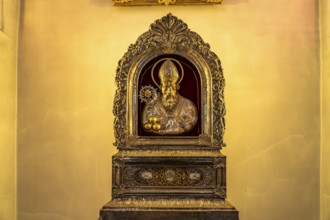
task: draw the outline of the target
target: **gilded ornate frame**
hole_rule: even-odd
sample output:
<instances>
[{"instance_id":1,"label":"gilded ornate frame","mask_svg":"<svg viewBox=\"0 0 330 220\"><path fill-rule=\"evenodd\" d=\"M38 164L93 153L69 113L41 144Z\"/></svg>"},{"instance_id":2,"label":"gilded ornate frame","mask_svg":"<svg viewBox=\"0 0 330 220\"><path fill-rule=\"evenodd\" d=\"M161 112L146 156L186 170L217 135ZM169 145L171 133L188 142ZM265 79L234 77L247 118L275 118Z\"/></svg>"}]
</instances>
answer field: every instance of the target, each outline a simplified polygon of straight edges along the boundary
<instances>
[{"instance_id":1,"label":"gilded ornate frame","mask_svg":"<svg viewBox=\"0 0 330 220\"><path fill-rule=\"evenodd\" d=\"M171 14L169 14L151 24L149 31L140 36L135 43L130 45L128 50L120 61L117 68L116 81L117 88L115 96L113 112L115 116L114 126L116 142L113 144L120 149L158 148L177 149L187 148L221 149L224 144L223 137L225 126L225 121L224 117L225 113L224 96L223 92L225 83L222 70L221 63L217 55L210 50L210 46L196 33L191 31L184 22ZM137 105L138 89L137 83L139 74L144 65L153 58L166 54L173 54L182 56L195 65L200 75L202 88L202 133L197 137L152 136L142 137L138 135L137 121L138 119Z\"/></svg>"},{"instance_id":2,"label":"gilded ornate frame","mask_svg":"<svg viewBox=\"0 0 330 220\"><path fill-rule=\"evenodd\" d=\"M117 6L134 6L153 5L185 5L200 4L198 5L205 4L221 4L223 0L151 0L153 1L147 0L112 0L114 5Z\"/></svg>"}]
</instances>

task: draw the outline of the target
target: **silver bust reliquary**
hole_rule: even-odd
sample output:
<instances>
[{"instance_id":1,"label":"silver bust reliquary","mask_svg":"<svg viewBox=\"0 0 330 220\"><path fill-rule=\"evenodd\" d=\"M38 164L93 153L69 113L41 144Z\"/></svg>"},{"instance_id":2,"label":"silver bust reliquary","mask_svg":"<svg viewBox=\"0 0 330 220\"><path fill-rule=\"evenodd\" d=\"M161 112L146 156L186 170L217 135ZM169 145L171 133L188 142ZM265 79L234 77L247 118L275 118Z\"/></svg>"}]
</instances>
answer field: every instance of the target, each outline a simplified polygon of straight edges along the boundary
<instances>
[{"instance_id":1,"label":"silver bust reliquary","mask_svg":"<svg viewBox=\"0 0 330 220\"><path fill-rule=\"evenodd\" d=\"M151 24L150 29L139 37L135 44L130 45L128 50L119 62L116 77L116 91L113 112L115 116L114 126L116 142L113 144L120 150L112 159L112 199L100 211L100 220L114 220L125 219L144 220L155 219L160 220L179 219L238 220L238 212L226 199L226 158L220 151L224 145L223 139L225 123L224 87L225 83L221 63L217 55L210 50L210 46L197 34L191 31L184 22L171 14L169 14Z\"/></svg>"}]
</instances>

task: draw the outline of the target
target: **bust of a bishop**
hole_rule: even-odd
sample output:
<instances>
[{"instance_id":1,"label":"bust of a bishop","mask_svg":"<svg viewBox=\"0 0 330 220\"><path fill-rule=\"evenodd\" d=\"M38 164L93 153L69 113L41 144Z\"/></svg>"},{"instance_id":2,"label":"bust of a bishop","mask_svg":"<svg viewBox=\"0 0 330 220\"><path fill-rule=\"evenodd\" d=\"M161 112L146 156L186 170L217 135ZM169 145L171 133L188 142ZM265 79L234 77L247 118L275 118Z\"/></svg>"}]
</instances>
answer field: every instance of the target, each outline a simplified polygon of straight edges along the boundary
<instances>
[{"instance_id":1,"label":"bust of a bishop","mask_svg":"<svg viewBox=\"0 0 330 220\"><path fill-rule=\"evenodd\" d=\"M160 82L160 94L157 94L157 99L151 102L147 103L143 110L142 121L143 129L148 132L160 135L177 135L186 133L193 129L196 125L198 120L196 107L194 103L188 99L182 96L178 93L179 87L179 75L178 70L175 65L170 59L167 59L161 66L158 75Z\"/></svg>"}]
</instances>

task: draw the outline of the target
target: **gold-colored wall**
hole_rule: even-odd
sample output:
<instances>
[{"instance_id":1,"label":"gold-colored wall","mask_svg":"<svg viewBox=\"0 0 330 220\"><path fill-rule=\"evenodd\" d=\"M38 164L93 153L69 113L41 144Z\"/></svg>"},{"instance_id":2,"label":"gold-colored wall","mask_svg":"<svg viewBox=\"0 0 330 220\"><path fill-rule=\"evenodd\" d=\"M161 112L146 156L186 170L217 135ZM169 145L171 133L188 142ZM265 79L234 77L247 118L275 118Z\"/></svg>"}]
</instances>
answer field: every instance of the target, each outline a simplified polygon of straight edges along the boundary
<instances>
[{"instance_id":1,"label":"gold-colored wall","mask_svg":"<svg viewBox=\"0 0 330 220\"><path fill-rule=\"evenodd\" d=\"M17 94L16 90L17 76L17 65L18 17L19 9L17 0L6 0L1 2L3 3L2 8L0 4L0 9L4 13L0 13L0 93L0 219L7 220L16 219L16 100Z\"/></svg>"},{"instance_id":2,"label":"gold-colored wall","mask_svg":"<svg viewBox=\"0 0 330 220\"><path fill-rule=\"evenodd\" d=\"M330 159L329 161L330 155L330 94L330 33L330 18L329 14L330 10L330 3L326 0L321 0L321 4L320 11L321 15L320 17L321 23L320 28L321 26L321 78L322 76L321 85L321 90L322 110L321 118L322 124L321 129L322 133L321 134L321 220L326 220L330 219Z\"/></svg>"},{"instance_id":3,"label":"gold-colored wall","mask_svg":"<svg viewBox=\"0 0 330 220\"><path fill-rule=\"evenodd\" d=\"M318 6L318 0L267 1L263 0L224 0L224 4L217 6L126 7L113 7L110 0L56 0L22 0L21 35L18 89L18 220L64 220L75 219L84 220L97 219L99 210L111 197L111 157L116 151L114 147L112 104L115 89L114 81L117 62L139 35L148 30L150 23L170 12L187 23L191 29L201 35L221 59L227 84L225 91L227 111L227 129L225 137L227 148L223 151L228 157L228 200L238 208L242 220L277 220L281 219L300 220L319 219L320 199L320 80Z\"/></svg>"}]
</instances>

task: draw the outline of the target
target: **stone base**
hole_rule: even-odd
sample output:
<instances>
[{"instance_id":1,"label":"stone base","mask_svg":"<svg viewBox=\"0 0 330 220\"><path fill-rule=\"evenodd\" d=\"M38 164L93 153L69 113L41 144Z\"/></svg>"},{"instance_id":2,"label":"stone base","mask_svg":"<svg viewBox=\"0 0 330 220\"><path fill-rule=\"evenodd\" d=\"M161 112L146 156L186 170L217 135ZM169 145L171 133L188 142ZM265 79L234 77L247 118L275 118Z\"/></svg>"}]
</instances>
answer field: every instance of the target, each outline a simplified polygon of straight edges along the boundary
<instances>
[{"instance_id":1,"label":"stone base","mask_svg":"<svg viewBox=\"0 0 330 220\"><path fill-rule=\"evenodd\" d=\"M212 199L156 199L152 200L136 199L115 199L104 206L100 211L100 220L239 220L238 211L228 202L224 200Z\"/></svg>"}]
</instances>

